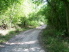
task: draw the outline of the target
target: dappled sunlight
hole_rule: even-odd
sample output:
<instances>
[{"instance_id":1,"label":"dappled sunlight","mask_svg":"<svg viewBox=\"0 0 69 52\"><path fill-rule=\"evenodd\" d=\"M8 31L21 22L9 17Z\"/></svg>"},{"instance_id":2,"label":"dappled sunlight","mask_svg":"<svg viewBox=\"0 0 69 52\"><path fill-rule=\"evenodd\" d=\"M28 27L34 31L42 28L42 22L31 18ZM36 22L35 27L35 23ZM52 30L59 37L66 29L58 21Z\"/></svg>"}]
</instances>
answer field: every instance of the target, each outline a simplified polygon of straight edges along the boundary
<instances>
[{"instance_id":1,"label":"dappled sunlight","mask_svg":"<svg viewBox=\"0 0 69 52\"><path fill-rule=\"evenodd\" d=\"M25 44L33 44L37 42L35 41L28 41L30 42L25 42Z\"/></svg>"},{"instance_id":2,"label":"dappled sunlight","mask_svg":"<svg viewBox=\"0 0 69 52\"><path fill-rule=\"evenodd\" d=\"M2 34L2 36L0 36L0 43L3 43L3 45L0 45L0 48L2 48L2 49L0 49L0 52L43 52L39 43L39 44L38 39L37 40L38 36L43 28L44 29L45 26L42 26L42 27L40 25L44 25L45 22L45 16L44 15L41 15L41 12L39 12L43 10L43 8L42 8L46 4L46 2L44 2L44 0L42 1L41 0L7 0L5 1L5 0L1 0L1 2L0 2L2 5L0 5L2 7L0 8L0 17L2 17L0 18L0 28L2 28L0 29L0 34ZM30 31L24 31L26 28L30 27L35 29L32 29ZM15 28L14 30L10 28ZM37 27L37 26L40 26L40 27ZM40 30L37 30L37 29L40 29ZM21 33L19 34L20 31ZM36 26L37 28L35 28ZM1 29L3 29L2 31ZM22 31L24 31L23 33ZM18 34L17 36L16 34ZM25 28L25 29L24 29ZM10 40L9 40L10 39ZM7 41L7 42L6 42Z\"/></svg>"},{"instance_id":3,"label":"dappled sunlight","mask_svg":"<svg viewBox=\"0 0 69 52\"><path fill-rule=\"evenodd\" d=\"M21 48L17 49L16 48L11 51L17 51L17 52L21 50L24 52L32 52L30 51L35 52L37 48L37 52L44 52L44 50L40 50L40 48L36 47L38 48L34 47L33 48L29 48L28 50L28 48L24 49Z\"/></svg>"},{"instance_id":4,"label":"dappled sunlight","mask_svg":"<svg viewBox=\"0 0 69 52\"><path fill-rule=\"evenodd\" d=\"M9 30L0 30L0 34L5 35L7 34Z\"/></svg>"},{"instance_id":5,"label":"dappled sunlight","mask_svg":"<svg viewBox=\"0 0 69 52\"><path fill-rule=\"evenodd\" d=\"M0 28L0 34L4 35L4 36L10 32L11 31L15 31L17 29L13 28L10 28L12 29L1 30Z\"/></svg>"},{"instance_id":6,"label":"dappled sunlight","mask_svg":"<svg viewBox=\"0 0 69 52\"><path fill-rule=\"evenodd\" d=\"M45 29L47 25L41 25L43 26L36 27L36 29Z\"/></svg>"},{"instance_id":7,"label":"dappled sunlight","mask_svg":"<svg viewBox=\"0 0 69 52\"><path fill-rule=\"evenodd\" d=\"M17 45L21 44L19 45L28 44L33 44L37 42L37 40L33 41L23 42L24 43L20 42L12 43L7 42L4 44L12 45L19 44Z\"/></svg>"},{"instance_id":8,"label":"dappled sunlight","mask_svg":"<svg viewBox=\"0 0 69 52\"><path fill-rule=\"evenodd\" d=\"M4 43L4 45L3 49L0 50L2 52L45 52L41 47L38 40L38 36L42 29L40 29L40 28L44 28L46 25L41 26L43 27L39 26L41 27L39 28L37 28L41 30L34 29L28 30L24 32L23 32L16 36L12 38L8 41Z\"/></svg>"},{"instance_id":9,"label":"dappled sunlight","mask_svg":"<svg viewBox=\"0 0 69 52\"><path fill-rule=\"evenodd\" d=\"M0 47L5 47L5 45L0 45Z\"/></svg>"},{"instance_id":10,"label":"dappled sunlight","mask_svg":"<svg viewBox=\"0 0 69 52\"><path fill-rule=\"evenodd\" d=\"M9 46L6 47L10 48L10 45L12 47L13 45L13 48L11 48L11 51L16 52L22 51L25 52L32 52L30 51L34 52L38 51L36 52L43 52L45 51L41 49L40 45L36 45L38 44L38 41L36 40L32 40L34 41L26 41L22 43L23 42L11 43L8 42L4 43ZM8 49L7 49L8 51L10 50ZM32 46L32 47L31 48L31 46Z\"/></svg>"}]
</instances>

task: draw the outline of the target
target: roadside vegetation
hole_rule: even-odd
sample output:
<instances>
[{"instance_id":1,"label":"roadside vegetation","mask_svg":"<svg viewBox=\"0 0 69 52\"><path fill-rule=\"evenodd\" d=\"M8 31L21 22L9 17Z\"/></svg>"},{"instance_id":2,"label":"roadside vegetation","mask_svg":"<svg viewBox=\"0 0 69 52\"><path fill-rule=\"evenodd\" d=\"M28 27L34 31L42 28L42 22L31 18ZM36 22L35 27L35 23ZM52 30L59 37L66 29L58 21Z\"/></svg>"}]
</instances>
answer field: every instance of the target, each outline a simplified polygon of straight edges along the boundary
<instances>
[{"instance_id":1,"label":"roadside vegetation","mask_svg":"<svg viewBox=\"0 0 69 52\"><path fill-rule=\"evenodd\" d=\"M41 25L45 23L45 19L44 21L45 17L45 16L42 15L41 16L39 12L41 8L41 4L43 4L43 1L39 0L39 2L35 0L34 1L32 0L0 0L0 43L2 43L8 40L12 37L18 34L22 31L29 30L27 29L34 28ZM13 31L11 30L10 32L10 30L7 29L14 29L16 30ZM7 34L4 33L6 32L6 30L7 30L9 31L8 32ZM4 35L2 34L5 34L6 35ZM36 12L35 13L35 11L36 11Z\"/></svg>"},{"instance_id":2,"label":"roadside vegetation","mask_svg":"<svg viewBox=\"0 0 69 52\"><path fill-rule=\"evenodd\" d=\"M42 39L41 38L43 47L47 52L69 52L69 38L64 36L63 33L60 32L56 30L49 26L47 28L43 30L41 37Z\"/></svg>"},{"instance_id":3,"label":"roadside vegetation","mask_svg":"<svg viewBox=\"0 0 69 52\"><path fill-rule=\"evenodd\" d=\"M43 15L45 15L47 20L48 20L47 23L47 28L43 30L42 37L43 44L46 50L47 48L48 50L48 52L69 52L69 0L47 0L47 5L46 6L42 12Z\"/></svg>"},{"instance_id":4,"label":"roadside vegetation","mask_svg":"<svg viewBox=\"0 0 69 52\"><path fill-rule=\"evenodd\" d=\"M31 29L32 28L24 28L20 29L16 29L15 31L10 31L5 35L0 34L0 44L1 44L7 41L11 38L15 36L24 31Z\"/></svg>"},{"instance_id":5,"label":"roadside vegetation","mask_svg":"<svg viewBox=\"0 0 69 52\"><path fill-rule=\"evenodd\" d=\"M49 52L69 52L69 0L1 0L0 3L0 30L4 30L14 28L17 30L15 31L11 31L6 35L4 36L0 35L0 42L6 42L4 41L11 39L9 38L15 35L15 34L21 31L23 31L23 29L30 28L34 28L41 25L46 24L47 24L47 28L43 30L42 39L44 47L48 49Z\"/></svg>"}]
</instances>

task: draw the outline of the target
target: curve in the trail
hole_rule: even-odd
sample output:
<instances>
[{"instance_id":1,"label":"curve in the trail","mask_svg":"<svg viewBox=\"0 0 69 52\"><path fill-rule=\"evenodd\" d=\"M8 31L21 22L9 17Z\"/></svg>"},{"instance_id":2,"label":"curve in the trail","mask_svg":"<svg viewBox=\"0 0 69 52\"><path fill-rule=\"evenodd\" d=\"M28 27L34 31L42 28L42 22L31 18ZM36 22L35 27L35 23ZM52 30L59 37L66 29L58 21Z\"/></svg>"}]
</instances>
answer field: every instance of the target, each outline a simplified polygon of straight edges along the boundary
<instances>
[{"instance_id":1,"label":"curve in the trail","mask_svg":"<svg viewBox=\"0 0 69 52\"><path fill-rule=\"evenodd\" d=\"M3 47L3 48L0 49L0 52L45 52L41 47L38 40L38 36L41 31L45 26L40 26L42 27L39 27L35 29L28 30L24 32L23 32L16 36L12 38L7 42L5 44Z\"/></svg>"}]
</instances>

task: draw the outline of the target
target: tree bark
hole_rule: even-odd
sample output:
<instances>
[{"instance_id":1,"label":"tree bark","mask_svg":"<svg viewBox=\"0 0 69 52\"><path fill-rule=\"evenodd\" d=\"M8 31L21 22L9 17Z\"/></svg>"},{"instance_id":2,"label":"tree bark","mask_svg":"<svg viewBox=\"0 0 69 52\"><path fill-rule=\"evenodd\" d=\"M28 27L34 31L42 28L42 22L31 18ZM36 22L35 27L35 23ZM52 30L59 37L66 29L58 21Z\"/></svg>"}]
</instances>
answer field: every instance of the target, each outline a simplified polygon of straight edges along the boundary
<instances>
[{"instance_id":1,"label":"tree bark","mask_svg":"<svg viewBox=\"0 0 69 52\"><path fill-rule=\"evenodd\" d=\"M65 1L65 9L66 7L65 11L66 9L66 14L67 26L67 30L68 32L67 33L69 37L69 3L68 2L66 3Z\"/></svg>"}]
</instances>

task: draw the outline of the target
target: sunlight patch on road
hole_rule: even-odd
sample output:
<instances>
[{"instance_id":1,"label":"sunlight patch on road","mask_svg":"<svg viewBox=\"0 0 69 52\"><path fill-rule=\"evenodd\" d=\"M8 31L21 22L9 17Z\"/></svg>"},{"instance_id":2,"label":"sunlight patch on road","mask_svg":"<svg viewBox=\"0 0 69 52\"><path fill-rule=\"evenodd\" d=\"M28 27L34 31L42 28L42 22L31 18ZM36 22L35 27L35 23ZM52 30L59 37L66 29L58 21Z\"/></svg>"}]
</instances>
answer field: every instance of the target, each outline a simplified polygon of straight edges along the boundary
<instances>
[{"instance_id":1,"label":"sunlight patch on road","mask_svg":"<svg viewBox=\"0 0 69 52\"><path fill-rule=\"evenodd\" d=\"M37 40L33 41L25 42L22 43L20 42L12 43L6 42L5 44L13 45L18 44L22 45L25 44L33 44L37 42Z\"/></svg>"},{"instance_id":2,"label":"sunlight patch on road","mask_svg":"<svg viewBox=\"0 0 69 52\"><path fill-rule=\"evenodd\" d=\"M43 26L36 27L36 29L45 29L47 25L41 25Z\"/></svg>"},{"instance_id":3,"label":"sunlight patch on road","mask_svg":"<svg viewBox=\"0 0 69 52\"><path fill-rule=\"evenodd\" d=\"M28 41L30 42L25 42L25 44L33 44L37 42L38 41Z\"/></svg>"},{"instance_id":4,"label":"sunlight patch on road","mask_svg":"<svg viewBox=\"0 0 69 52\"><path fill-rule=\"evenodd\" d=\"M5 47L5 45L0 45L0 47Z\"/></svg>"},{"instance_id":5,"label":"sunlight patch on road","mask_svg":"<svg viewBox=\"0 0 69 52\"><path fill-rule=\"evenodd\" d=\"M0 34L4 35L4 36L10 32L11 31L15 31L17 29L13 28L10 28L12 29L1 30L0 28Z\"/></svg>"}]
</instances>

